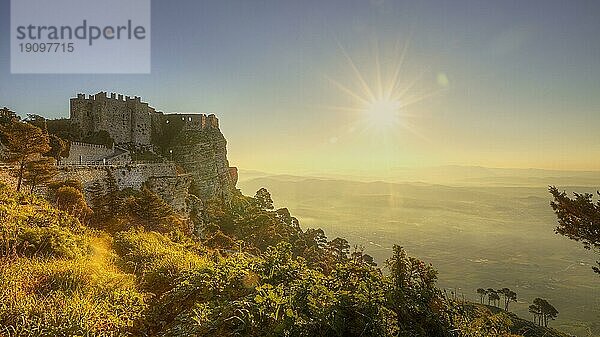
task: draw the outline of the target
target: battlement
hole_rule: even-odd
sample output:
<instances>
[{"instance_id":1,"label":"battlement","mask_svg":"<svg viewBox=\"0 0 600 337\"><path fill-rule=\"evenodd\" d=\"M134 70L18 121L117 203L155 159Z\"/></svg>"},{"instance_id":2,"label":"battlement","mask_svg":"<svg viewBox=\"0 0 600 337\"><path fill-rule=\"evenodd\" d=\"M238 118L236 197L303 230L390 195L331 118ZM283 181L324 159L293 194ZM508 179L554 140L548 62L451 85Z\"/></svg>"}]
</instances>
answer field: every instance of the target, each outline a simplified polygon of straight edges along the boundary
<instances>
[{"instance_id":1,"label":"battlement","mask_svg":"<svg viewBox=\"0 0 600 337\"><path fill-rule=\"evenodd\" d=\"M71 142L71 146L75 146L83 148L88 148L93 149L91 148L98 149L104 149L108 150L108 149L112 150L113 149L106 146L107 145L94 144L79 142Z\"/></svg>"},{"instance_id":2,"label":"battlement","mask_svg":"<svg viewBox=\"0 0 600 337\"><path fill-rule=\"evenodd\" d=\"M142 102L140 96L127 96L120 94L103 92L99 92L95 94L91 94L87 95L82 93L78 93L76 98L71 98L71 100L90 101L110 100L114 101L125 102L132 102L146 104L146 105L149 103Z\"/></svg>"}]
</instances>

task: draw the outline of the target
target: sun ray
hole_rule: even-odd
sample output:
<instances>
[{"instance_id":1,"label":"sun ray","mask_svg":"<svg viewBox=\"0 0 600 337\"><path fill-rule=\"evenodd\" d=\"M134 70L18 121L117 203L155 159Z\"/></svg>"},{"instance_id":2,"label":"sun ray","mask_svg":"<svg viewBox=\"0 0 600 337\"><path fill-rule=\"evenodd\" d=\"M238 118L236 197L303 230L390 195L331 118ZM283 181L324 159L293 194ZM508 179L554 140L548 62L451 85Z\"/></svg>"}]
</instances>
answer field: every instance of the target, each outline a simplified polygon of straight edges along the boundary
<instances>
[{"instance_id":1,"label":"sun ray","mask_svg":"<svg viewBox=\"0 0 600 337\"><path fill-rule=\"evenodd\" d=\"M402 127L406 130L407 130L421 139L427 142L431 142L431 140L420 132L419 132L417 127L413 124L407 121L404 121Z\"/></svg>"},{"instance_id":2,"label":"sun ray","mask_svg":"<svg viewBox=\"0 0 600 337\"><path fill-rule=\"evenodd\" d=\"M377 99L383 99L383 89L381 72L381 68L380 57L378 40L376 38L375 40L375 52L376 74L377 95Z\"/></svg>"},{"instance_id":3,"label":"sun ray","mask_svg":"<svg viewBox=\"0 0 600 337\"><path fill-rule=\"evenodd\" d=\"M359 82L364 93L370 100L375 100L376 98L373 93L371 89L358 69L356 65L343 46L338 42L338 45L345 57L348 63L352 69Z\"/></svg>"},{"instance_id":4,"label":"sun ray","mask_svg":"<svg viewBox=\"0 0 600 337\"><path fill-rule=\"evenodd\" d=\"M422 81L426 74L430 72L429 68L423 69L409 79L404 78L404 69L410 43L410 37L403 44L398 39L393 52L394 57L389 64L393 68L391 72L386 71L387 62L382 57L379 39L374 40L372 71L372 76L365 77L347 51L338 43L340 49L349 66L355 81L351 84L358 85L356 90L333 79L327 78L335 87L355 100L360 105L355 107L333 106L324 106L324 109L348 112L356 115L355 126L351 126L352 133L362 134L367 132L383 141L390 141L389 137L401 136L400 130L406 130L422 139L429 141L416 127L411 121L417 115L408 111L408 107L438 94L447 88L431 91L415 90L416 86ZM367 78L372 82L367 82Z\"/></svg>"},{"instance_id":5,"label":"sun ray","mask_svg":"<svg viewBox=\"0 0 600 337\"><path fill-rule=\"evenodd\" d=\"M369 100L366 98L362 97L343 85L337 81L326 76L327 79L339 89L347 94L352 97L364 104L368 104Z\"/></svg>"},{"instance_id":6,"label":"sun ray","mask_svg":"<svg viewBox=\"0 0 600 337\"><path fill-rule=\"evenodd\" d=\"M397 93L396 98L397 99L401 98L402 97L417 84L430 69L427 67L419 72L406 86Z\"/></svg>"},{"instance_id":7,"label":"sun ray","mask_svg":"<svg viewBox=\"0 0 600 337\"><path fill-rule=\"evenodd\" d=\"M410 37L405 43L401 53L399 59L394 68L393 74L387 90L385 95L385 99L391 99L392 94L396 87L398 82L401 69L403 65L407 50L410 43ZM397 46L401 43L398 41L396 45L396 54L399 47Z\"/></svg>"},{"instance_id":8,"label":"sun ray","mask_svg":"<svg viewBox=\"0 0 600 337\"><path fill-rule=\"evenodd\" d=\"M335 111L355 112L364 112L364 109L362 108L356 108L340 106L322 105L318 105L317 108L325 109Z\"/></svg>"},{"instance_id":9,"label":"sun ray","mask_svg":"<svg viewBox=\"0 0 600 337\"><path fill-rule=\"evenodd\" d=\"M413 104L417 103L426 99L434 96L437 95L442 92L446 90L444 89L438 89L440 90L436 90L418 95L414 95L402 100L401 108L404 108Z\"/></svg>"}]
</instances>

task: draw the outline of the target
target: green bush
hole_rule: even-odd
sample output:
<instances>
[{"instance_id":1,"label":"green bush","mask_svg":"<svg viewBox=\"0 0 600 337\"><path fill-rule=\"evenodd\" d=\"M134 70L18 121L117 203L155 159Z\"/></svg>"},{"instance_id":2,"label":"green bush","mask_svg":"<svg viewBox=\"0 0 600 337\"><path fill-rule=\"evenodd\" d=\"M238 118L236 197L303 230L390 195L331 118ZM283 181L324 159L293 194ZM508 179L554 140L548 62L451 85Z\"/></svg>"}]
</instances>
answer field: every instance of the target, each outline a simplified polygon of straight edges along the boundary
<instances>
[{"instance_id":1,"label":"green bush","mask_svg":"<svg viewBox=\"0 0 600 337\"><path fill-rule=\"evenodd\" d=\"M124 269L139 276L142 288L156 294L164 292L173 287L178 277L183 273L190 270L204 266L207 262L205 258L201 258L198 254L186 248L184 244L173 242L167 236L154 232L148 232L141 230L131 230L126 232L120 232L115 235L114 247L117 254L121 256Z\"/></svg>"},{"instance_id":2,"label":"green bush","mask_svg":"<svg viewBox=\"0 0 600 337\"><path fill-rule=\"evenodd\" d=\"M71 258L81 257L89 253L88 239L82 235L74 235L72 232L56 226L49 227L34 228L23 228L17 237L17 252L25 256L31 257L36 256L44 257Z\"/></svg>"}]
</instances>

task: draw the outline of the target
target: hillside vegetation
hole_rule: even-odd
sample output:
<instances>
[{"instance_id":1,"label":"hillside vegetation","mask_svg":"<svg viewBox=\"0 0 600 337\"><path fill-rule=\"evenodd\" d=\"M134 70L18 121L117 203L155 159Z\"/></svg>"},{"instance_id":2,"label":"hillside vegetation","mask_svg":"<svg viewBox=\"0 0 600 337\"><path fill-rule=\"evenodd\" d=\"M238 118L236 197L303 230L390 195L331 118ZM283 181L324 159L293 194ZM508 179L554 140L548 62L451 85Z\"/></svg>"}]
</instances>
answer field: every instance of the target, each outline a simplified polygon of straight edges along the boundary
<instances>
[{"instance_id":1,"label":"hillside vegetation","mask_svg":"<svg viewBox=\"0 0 600 337\"><path fill-rule=\"evenodd\" d=\"M90 214L83 215L74 208L28 193L16 192L2 184L0 188L0 216L2 225L0 275L0 336L376 336L509 336L516 318L499 309L495 312L451 299L435 286L436 272L432 266L408 255L401 247L395 245L393 255L380 270L370 257L341 238L329 240L321 230L302 230L297 220L285 209L274 210L269 193L261 188L253 198L236 193L230 204L215 200L206 204L206 212L195 221L204 223L202 239L180 230L180 226L155 226L169 219L156 212L156 207L136 207L137 217L126 216L125 206L113 208L122 210L103 214L103 204L92 205ZM147 199L149 204L159 202L145 192L115 200L138 205ZM116 217L124 217L117 226L101 226L99 219L115 224ZM154 209L155 222L143 213Z\"/></svg>"}]
</instances>

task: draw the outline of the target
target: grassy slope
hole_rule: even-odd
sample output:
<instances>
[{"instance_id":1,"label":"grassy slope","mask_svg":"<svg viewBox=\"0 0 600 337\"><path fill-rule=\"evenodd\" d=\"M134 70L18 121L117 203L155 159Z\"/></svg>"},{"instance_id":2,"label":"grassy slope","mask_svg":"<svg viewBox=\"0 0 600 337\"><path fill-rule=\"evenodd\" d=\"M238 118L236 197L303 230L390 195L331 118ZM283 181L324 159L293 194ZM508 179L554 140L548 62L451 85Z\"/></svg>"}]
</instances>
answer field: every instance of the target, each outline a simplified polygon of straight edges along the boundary
<instances>
[{"instance_id":1,"label":"grassy slope","mask_svg":"<svg viewBox=\"0 0 600 337\"><path fill-rule=\"evenodd\" d=\"M42 198L18 193L0 185L0 214L3 250L11 252L0 257L0 336L94 335L99 336L110 335L110 331L118 334L125 333L139 317L145 306L145 295L138 291L135 277L120 270L115 264L117 257L111 247L112 237L86 230L73 218L49 205Z\"/></svg>"},{"instance_id":2,"label":"grassy slope","mask_svg":"<svg viewBox=\"0 0 600 337\"><path fill-rule=\"evenodd\" d=\"M165 251L159 237L149 232L137 237L134 233L121 235L115 240L108 234L88 232L84 233L72 232L72 236L84 238L81 243L87 248L79 255L69 258L40 257L36 256L14 258L7 263L0 263L0 296L3 304L0 308L0 335L37 335L78 334L107 335L111 333L126 334L147 307L144 285L152 285L154 289L158 284L171 282L172 278L162 280L160 276L166 274L175 275L194 266L198 269L209 268L213 263L184 250L177 244L173 244ZM11 213L19 218L28 219L42 214L50 219L56 217L62 219L54 225L62 228L74 220L38 198L17 198L14 193L4 190L0 203ZM536 326L532 323L508 312L513 323L513 332L527 336L567 337L554 329ZM121 259L115 250L116 246L127 247L128 242L132 249L120 253L128 263ZM489 309L493 313L502 312L498 308L472 304Z\"/></svg>"}]
</instances>

